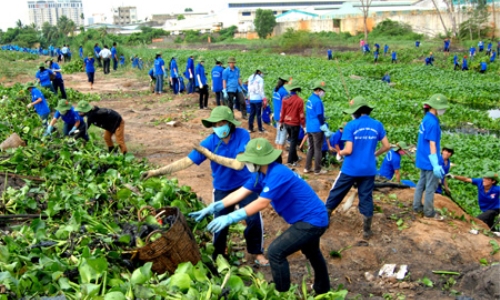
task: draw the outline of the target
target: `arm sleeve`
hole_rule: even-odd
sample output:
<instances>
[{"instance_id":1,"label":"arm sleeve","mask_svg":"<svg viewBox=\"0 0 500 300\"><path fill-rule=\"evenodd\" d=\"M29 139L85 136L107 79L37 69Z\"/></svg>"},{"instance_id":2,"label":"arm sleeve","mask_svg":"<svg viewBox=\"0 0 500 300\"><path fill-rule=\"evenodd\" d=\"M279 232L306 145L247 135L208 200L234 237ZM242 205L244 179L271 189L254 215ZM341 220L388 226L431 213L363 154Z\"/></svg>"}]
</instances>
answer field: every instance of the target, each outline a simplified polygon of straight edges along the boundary
<instances>
[{"instance_id":1,"label":"arm sleeve","mask_svg":"<svg viewBox=\"0 0 500 300\"><path fill-rule=\"evenodd\" d=\"M379 128L378 132L379 132L378 140L380 141L386 137L386 132L382 124L382 123L379 122Z\"/></svg>"},{"instance_id":2,"label":"arm sleeve","mask_svg":"<svg viewBox=\"0 0 500 300\"><path fill-rule=\"evenodd\" d=\"M261 179L257 180L256 176L258 176L259 175L252 174L252 175L249 180L245 183L243 187L249 190L258 194L259 194L262 192L263 188L261 184ZM257 174L259 174L258 172Z\"/></svg>"},{"instance_id":3,"label":"arm sleeve","mask_svg":"<svg viewBox=\"0 0 500 300\"><path fill-rule=\"evenodd\" d=\"M350 127L350 126L346 125L344 129L342 135L342 140L344 141L348 141L353 142L354 140Z\"/></svg>"},{"instance_id":4,"label":"arm sleeve","mask_svg":"<svg viewBox=\"0 0 500 300\"><path fill-rule=\"evenodd\" d=\"M202 154L199 152L195 150L193 150L189 153L188 158L190 159L197 165L199 165L204 162L207 158ZM200 145L206 148L212 152L214 150L211 144L212 135L210 135L210 136L200 143Z\"/></svg>"},{"instance_id":5,"label":"arm sleeve","mask_svg":"<svg viewBox=\"0 0 500 300\"><path fill-rule=\"evenodd\" d=\"M479 186L482 182L482 179L480 178L472 178L472 184L479 187Z\"/></svg>"},{"instance_id":6,"label":"arm sleeve","mask_svg":"<svg viewBox=\"0 0 500 300\"><path fill-rule=\"evenodd\" d=\"M325 123L324 110L323 104L320 100L315 106L315 111L318 118L321 126L322 125Z\"/></svg>"},{"instance_id":7,"label":"arm sleeve","mask_svg":"<svg viewBox=\"0 0 500 300\"><path fill-rule=\"evenodd\" d=\"M324 125L325 123L324 116L323 114L319 114L317 115L320 125Z\"/></svg>"},{"instance_id":8,"label":"arm sleeve","mask_svg":"<svg viewBox=\"0 0 500 300\"><path fill-rule=\"evenodd\" d=\"M394 155L392 165L393 165L393 169L396 170L400 170L401 166L400 164L401 160L401 159L399 155Z\"/></svg>"},{"instance_id":9,"label":"arm sleeve","mask_svg":"<svg viewBox=\"0 0 500 300\"><path fill-rule=\"evenodd\" d=\"M436 142L438 141L439 131L439 127L435 125L437 124L432 123L424 132L424 139L430 141ZM437 149L438 153L440 150L441 149Z\"/></svg>"},{"instance_id":10,"label":"arm sleeve","mask_svg":"<svg viewBox=\"0 0 500 300\"><path fill-rule=\"evenodd\" d=\"M59 111L56 111L54 115L55 120L56 119L58 119L62 116L61 115Z\"/></svg>"}]
</instances>

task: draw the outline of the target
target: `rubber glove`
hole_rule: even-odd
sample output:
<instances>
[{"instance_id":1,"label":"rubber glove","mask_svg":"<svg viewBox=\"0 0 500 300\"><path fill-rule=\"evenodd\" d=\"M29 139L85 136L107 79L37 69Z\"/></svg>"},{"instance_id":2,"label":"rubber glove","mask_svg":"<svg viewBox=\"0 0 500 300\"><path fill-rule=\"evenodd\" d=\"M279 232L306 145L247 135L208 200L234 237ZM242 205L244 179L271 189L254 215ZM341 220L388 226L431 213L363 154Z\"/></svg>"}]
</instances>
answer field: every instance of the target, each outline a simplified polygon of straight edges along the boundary
<instances>
[{"instance_id":1,"label":"rubber glove","mask_svg":"<svg viewBox=\"0 0 500 300\"><path fill-rule=\"evenodd\" d=\"M220 216L208 224L207 229L213 233L218 232L225 228L234 223L236 223L247 218L247 216L246 212L244 208L241 208L231 213L226 215Z\"/></svg>"},{"instance_id":2,"label":"rubber glove","mask_svg":"<svg viewBox=\"0 0 500 300\"><path fill-rule=\"evenodd\" d=\"M433 170L434 176L438 178L438 179L442 179L445 174L444 170L443 170L442 166L439 165L438 160L438 155L436 154L431 154L428 156L430 161L433 168Z\"/></svg>"},{"instance_id":3,"label":"rubber glove","mask_svg":"<svg viewBox=\"0 0 500 300\"><path fill-rule=\"evenodd\" d=\"M70 135L74 133L77 129L76 125L75 127L74 125L73 128L69 131L68 135Z\"/></svg>"},{"instance_id":4,"label":"rubber glove","mask_svg":"<svg viewBox=\"0 0 500 300\"><path fill-rule=\"evenodd\" d=\"M51 134L53 127L52 125L48 125L48 126L44 135L44 136L51 135Z\"/></svg>"},{"instance_id":5,"label":"rubber glove","mask_svg":"<svg viewBox=\"0 0 500 300\"><path fill-rule=\"evenodd\" d=\"M203 209L195 212L189 213L189 216L195 219L196 222L199 222L204 219L207 215L222 211L224 208L223 202L222 201L218 201L210 204L210 205Z\"/></svg>"},{"instance_id":6,"label":"rubber glove","mask_svg":"<svg viewBox=\"0 0 500 300\"><path fill-rule=\"evenodd\" d=\"M325 133L325 137L328 138L332 135L332 132L331 132L326 124L322 124L324 125L321 125L320 130L321 130Z\"/></svg>"},{"instance_id":7,"label":"rubber glove","mask_svg":"<svg viewBox=\"0 0 500 300\"><path fill-rule=\"evenodd\" d=\"M224 99L228 99L228 94L226 89L224 89L222 90Z\"/></svg>"},{"instance_id":8,"label":"rubber glove","mask_svg":"<svg viewBox=\"0 0 500 300\"><path fill-rule=\"evenodd\" d=\"M31 108L33 105L34 104L30 103L27 105L27 108Z\"/></svg>"}]
</instances>

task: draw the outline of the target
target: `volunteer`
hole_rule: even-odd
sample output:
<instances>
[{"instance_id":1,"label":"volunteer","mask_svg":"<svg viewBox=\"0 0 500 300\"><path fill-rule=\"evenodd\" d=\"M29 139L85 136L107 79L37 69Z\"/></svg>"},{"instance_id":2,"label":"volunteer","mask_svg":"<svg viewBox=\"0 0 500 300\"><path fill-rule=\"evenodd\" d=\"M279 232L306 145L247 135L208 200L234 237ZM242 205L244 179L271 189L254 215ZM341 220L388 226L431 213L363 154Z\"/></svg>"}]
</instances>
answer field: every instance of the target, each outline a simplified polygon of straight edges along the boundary
<instances>
[{"instance_id":1,"label":"volunteer","mask_svg":"<svg viewBox=\"0 0 500 300\"><path fill-rule=\"evenodd\" d=\"M372 194L374 187L375 176L377 172L376 165L376 157L386 152L390 149L390 144L387 139L385 130L381 122L371 118L370 115L374 107L367 102L363 97L359 96L351 100L348 108L343 112L352 115L353 120L347 123L343 130L342 139L345 143L344 148L339 154L344 157L344 162L341 168L341 171L334 183L325 204L329 215L335 210L342 201L353 185L357 183L359 199L359 210L363 217L363 239L369 239L372 235L371 226L374 207ZM383 146L380 149L376 150L377 145L380 140Z\"/></svg>"},{"instance_id":2,"label":"volunteer","mask_svg":"<svg viewBox=\"0 0 500 300\"><path fill-rule=\"evenodd\" d=\"M117 46L116 42L113 42L111 50L111 56L113 63L113 70L116 71L118 67L118 58L116 46Z\"/></svg>"},{"instance_id":3,"label":"volunteer","mask_svg":"<svg viewBox=\"0 0 500 300\"><path fill-rule=\"evenodd\" d=\"M399 183L401 182L401 176L400 172L401 166L401 156L406 154L405 150L409 148L405 142L401 141L389 150L383 160L379 170L378 175L388 180L392 180L395 174L395 181Z\"/></svg>"},{"instance_id":4,"label":"volunteer","mask_svg":"<svg viewBox=\"0 0 500 300\"><path fill-rule=\"evenodd\" d=\"M94 54L98 63L98 66L101 67L102 67L101 57L100 57L99 53L101 52L101 48L99 46L97 42L94 47Z\"/></svg>"},{"instance_id":5,"label":"volunteer","mask_svg":"<svg viewBox=\"0 0 500 300\"><path fill-rule=\"evenodd\" d=\"M235 66L237 60L233 57L228 57L228 63L229 67L224 70L222 76L223 90L222 90L224 101L227 102L228 107L232 110L234 109L234 105L237 104L240 108L242 119L247 120L247 112L245 108L245 101L243 93L240 91L240 87L242 84L240 73L240 69Z\"/></svg>"},{"instance_id":6,"label":"volunteer","mask_svg":"<svg viewBox=\"0 0 500 300\"><path fill-rule=\"evenodd\" d=\"M344 122L335 133L331 135L329 139L327 140L329 151L332 153L336 152L336 157L339 162L342 160L342 157L339 155L340 151L344 149L345 141L342 140L343 128L348 123Z\"/></svg>"},{"instance_id":7,"label":"volunteer","mask_svg":"<svg viewBox=\"0 0 500 300\"><path fill-rule=\"evenodd\" d=\"M261 133L265 132L262 126L262 120L261 116L263 103L265 100L264 88L263 71L263 67L258 67L254 73L248 79L248 91L250 106L250 114L249 118L248 125L249 132L254 132L254 117L256 117L259 132Z\"/></svg>"},{"instance_id":8,"label":"volunteer","mask_svg":"<svg viewBox=\"0 0 500 300\"><path fill-rule=\"evenodd\" d=\"M222 80L222 74L224 70L222 66L222 60L220 59L215 59L215 66L212 70L211 72L212 84L212 90L215 94L216 98L216 105L218 106L223 105L225 104L222 96L223 85Z\"/></svg>"},{"instance_id":9,"label":"volunteer","mask_svg":"<svg viewBox=\"0 0 500 300\"><path fill-rule=\"evenodd\" d=\"M418 213L423 211L424 216L428 218L434 218L435 220L442 221L443 217L436 213L434 209L434 194L438 186L439 182L444 176L444 171L442 167L439 163L441 134L440 122L438 117L444 114L449 107L447 97L441 94L433 94L424 104L424 109L425 115L419 127L418 142L416 156L416 166L420 171L420 177L414 193L413 210ZM422 196L425 190L425 198L423 206L422 204Z\"/></svg>"},{"instance_id":10,"label":"volunteer","mask_svg":"<svg viewBox=\"0 0 500 300\"><path fill-rule=\"evenodd\" d=\"M478 46L479 52L483 52L484 50L484 43L481 39L478 43Z\"/></svg>"},{"instance_id":11,"label":"volunteer","mask_svg":"<svg viewBox=\"0 0 500 300\"><path fill-rule=\"evenodd\" d=\"M294 80L289 86L290 96L283 99L281 108L279 124L284 127L290 139L289 153L287 160L287 165L294 167L298 165L299 159L297 152L297 148L300 142L299 139L299 135L301 127L305 127L304 100L297 94L301 92L301 86Z\"/></svg>"},{"instance_id":12,"label":"volunteer","mask_svg":"<svg viewBox=\"0 0 500 300\"><path fill-rule=\"evenodd\" d=\"M468 67L467 56L464 56L462 62L462 69L461 69L462 71L469 70Z\"/></svg>"},{"instance_id":13,"label":"volunteer","mask_svg":"<svg viewBox=\"0 0 500 300\"><path fill-rule=\"evenodd\" d=\"M480 63L480 68L479 72L482 73L486 73L487 68L487 64L485 60L486 59L482 59Z\"/></svg>"},{"instance_id":14,"label":"volunteer","mask_svg":"<svg viewBox=\"0 0 500 300\"><path fill-rule=\"evenodd\" d=\"M52 81L52 83L56 96L59 90L61 91L61 99L67 99L67 96L65 90L63 78L61 72L62 71L60 67L57 63L53 62L53 61L52 57L45 61L47 62L45 63L49 62L49 69L55 74L55 78Z\"/></svg>"},{"instance_id":15,"label":"volunteer","mask_svg":"<svg viewBox=\"0 0 500 300\"><path fill-rule=\"evenodd\" d=\"M79 55L82 60L83 58L83 47L81 46L79 46Z\"/></svg>"},{"instance_id":16,"label":"volunteer","mask_svg":"<svg viewBox=\"0 0 500 300\"><path fill-rule=\"evenodd\" d=\"M387 71L383 77L382 76L382 81L388 83L388 84L392 82L391 81L390 76L388 72Z\"/></svg>"},{"instance_id":17,"label":"volunteer","mask_svg":"<svg viewBox=\"0 0 500 300\"><path fill-rule=\"evenodd\" d=\"M490 61L492 64L495 60L497 53L498 52L492 51L491 55L490 56Z\"/></svg>"},{"instance_id":18,"label":"volunteer","mask_svg":"<svg viewBox=\"0 0 500 300\"><path fill-rule=\"evenodd\" d=\"M453 154L454 154L454 148L448 145L445 145L442 149L440 158L439 163L442 167L445 175L449 173L451 167L451 163L450 159ZM445 176L441 181L441 184L439 184L436 193L440 194L444 194L444 191L447 193L447 194L451 194L446 178Z\"/></svg>"},{"instance_id":19,"label":"volunteer","mask_svg":"<svg viewBox=\"0 0 500 300\"><path fill-rule=\"evenodd\" d=\"M154 91L160 96L163 91L163 81L165 73L165 69L164 65L165 65L164 61L161 56L163 55L159 52L157 52L155 57L154 64L155 88Z\"/></svg>"},{"instance_id":20,"label":"volunteer","mask_svg":"<svg viewBox=\"0 0 500 300\"><path fill-rule=\"evenodd\" d=\"M456 55L454 55L453 60L454 66L454 70L458 70L460 69L460 65L458 60L458 56Z\"/></svg>"},{"instance_id":21,"label":"volunteer","mask_svg":"<svg viewBox=\"0 0 500 300\"><path fill-rule=\"evenodd\" d=\"M330 49L328 49L327 52L327 58L328 60L332 60L333 56L332 54L332 50Z\"/></svg>"},{"instance_id":22,"label":"volunteer","mask_svg":"<svg viewBox=\"0 0 500 300\"><path fill-rule=\"evenodd\" d=\"M393 50L391 55L392 61L391 59L391 63L397 63L397 55L396 51Z\"/></svg>"},{"instance_id":23,"label":"volunteer","mask_svg":"<svg viewBox=\"0 0 500 300\"><path fill-rule=\"evenodd\" d=\"M75 139L82 138L86 141L90 141L87 132L87 126L84 121L83 117L82 117L76 112L71 104L67 100L61 99L63 100L59 100L56 110L57 110L46 131L46 135L50 135L52 132L54 126L58 119L62 118L63 122L64 122L63 131L64 136L73 136Z\"/></svg>"},{"instance_id":24,"label":"volunteer","mask_svg":"<svg viewBox=\"0 0 500 300\"><path fill-rule=\"evenodd\" d=\"M94 80L95 76L95 67L94 65L95 61L93 57L92 53L88 53L87 57L84 60L85 71L87 75L88 79L88 81L90 84L90 89L93 89Z\"/></svg>"},{"instance_id":25,"label":"volunteer","mask_svg":"<svg viewBox=\"0 0 500 300\"><path fill-rule=\"evenodd\" d=\"M31 97L31 101L27 106L29 110L32 107L34 107L36 112L40 117L42 121L43 126L46 127L48 124L48 120L50 112L50 109L46 100L43 94L40 90L36 88L34 83L31 82L26 85L26 89L30 92Z\"/></svg>"},{"instance_id":26,"label":"volunteer","mask_svg":"<svg viewBox=\"0 0 500 300\"><path fill-rule=\"evenodd\" d=\"M127 153L127 149L124 137L125 123L120 114L113 110L90 105L87 101L82 100L77 105L75 111L82 117L86 116L88 125L87 130L92 125L94 125L105 130L104 133L104 140L110 153L114 151L115 149L112 139L112 135L115 135L116 142L117 142L121 151L124 155Z\"/></svg>"},{"instance_id":27,"label":"volunteer","mask_svg":"<svg viewBox=\"0 0 500 300\"><path fill-rule=\"evenodd\" d=\"M38 80L40 84L41 87L50 89L55 94L55 90L53 86L51 81L51 77L54 77L55 75L50 69L46 69L44 64L43 62L39 64L39 72L38 70L35 76Z\"/></svg>"},{"instance_id":28,"label":"volunteer","mask_svg":"<svg viewBox=\"0 0 500 300\"><path fill-rule=\"evenodd\" d=\"M500 193L499 178L498 173L492 172L486 172L481 178L471 178L455 175L449 174L448 177L464 182L471 183L477 187L478 191L478 201L479 207L482 212L477 218L487 224L490 229L495 225L494 221L496 217L500 214L500 199L499 197Z\"/></svg>"},{"instance_id":29,"label":"volunteer","mask_svg":"<svg viewBox=\"0 0 500 300\"><path fill-rule=\"evenodd\" d=\"M379 58L379 51L377 47L374 52L374 63L377 63Z\"/></svg>"},{"instance_id":30,"label":"volunteer","mask_svg":"<svg viewBox=\"0 0 500 300\"><path fill-rule=\"evenodd\" d=\"M69 50L70 52L68 45L64 44L61 50L61 54L62 53L64 60L64 62L69 62L70 59L69 54Z\"/></svg>"},{"instance_id":31,"label":"volunteer","mask_svg":"<svg viewBox=\"0 0 500 300\"><path fill-rule=\"evenodd\" d=\"M173 89L174 94L179 94L181 88L179 80L180 80L178 73L178 68L177 63L175 57L172 57L170 61L170 76L171 82Z\"/></svg>"},{"instance_id":32,"label":"volunteer","mask_svg":"<svg viewBox=\"0 0 500 300\"><path fill-rule=\"evenodd\" d=\"M276 86L273 91L273 100L272 98L274 113L274 118L277 122L276 127L277 129L275 141L275 147L280 150L283 150L283 146L285 142L286 138L287 132L280 121L281 117L282 103L285 98L289 96L289 92L285 89L285 85L290 81L291 77L288 75L282 75L278 78L278 82Z\"/></svg>"},{"instance_id":33,"label":"volunteer","mask_svg":"<svg viewBox=\"0 0 500 300\"><path fill-rule=\"evenodd\" d=\"M146 179L151 177L169 174L185 169L194 164L199 165L208 158L215 161L210 162L213 178L213 196L214 202L206 208L217 216L230 214L234 209L234 205L222 207L220 201L241 187L252 178L252 174L240 163L233 167L234 158L239 154L244 152L245 147L250 140L250 135L246 130L238 127L241 123L235 120L232 112L227 106L218 106L212 110L209 118L201 121L206 128L212 128L214 132L201 142L201 146L209 150L202 153L194 150L186 157L162 168L143 173L142 178ZM260 212L247 219L247 226L244 232L248 253L256 255L257 263L261 265L267 265L268 261L263 254L263 223ZM227 242L228 228L214 234L213 244L215 249L212 255L214 259L220 254L224 255ZM254 193L249 193L240 204L240 208L248 205L259 196Z\"/></svg>"},{"instance_id":34,"label":"volunteer","mask_svg":"<svg viewBox=\"0 0 500 300\"><path fill-rule=\"evenodd\" d=\"M312 88L313 92L306 103L306 129L308 136L308 142L309 146L304 173L310 173L311 171L313 156L314 158L314 173L317 175L325 174L328 172L321 169L323 137L326 133L328 139L331 134L325 122L324 107L322 99L325 95L326 89L326 84L320 80L314 83Z\"/></svg>"},{"instance_id":35,"label":"volunteer","mask_svg":"<svg viewBox=\"0 0 500 300\"><path fill-rule=\"evenodd\" d=\"M492 46L492 42L490 41L487 46L487 48L486 55L490 56L489 55L491 54Z\"/></svg>"},{"instance_id":36,"label":"volunteer","mask_svg":"<svg viewBox=\"0 0 500 300\"><path fill-rule=\"evenodd\" d=\"M188 94L194 93L195 87L195 72L194 59L192 55L188 58L186 66L186 70L184 74L188 80Z\"/></svg>"},{"instance_id":37,"label":"volunteer","mask_svg":"<svg viewBox=\"0 0 500 300\"><path fill-rule=\"evenodd\" d=\"M449 56L450 48L450 44L451 42L449 38L446 38L444 41L444 51L445 55L447 53Z\"/></svg>"},{"instance_id":38,"label":"volunteer","mask_svg":"<svg viewBox=\"0 0 500 300\"><path fill-rule=\"evenodd\" d=\"M203 57L199 57L198 59L198 63L195 69L195 82L199 89L199 104L200 110L202 109L209 110L208 105L208 97L209 97L207 80L204 65L204 61Z\"/></svg>"},{"instance_id":39,"label":"volunteer","mask_svg":"<svg viewBox=\"0 0 500 300\"><path fill-rule=\"evenodd\" d=\"M386 56L387 55L389 50L389 47L386 43L384 46L384 56Z\"/></svg>"},{"instance_id":40,"label":"volunteer","mask_svg":"<svg viewBox=\"0 0 500 300\"><path fill-rule=\"evenodd\" d=\"M244 153L235 157L237 161L246 164L246 169L253 173L242 187L205 209L189 214L199 221L208 215L224 208L228 208L243 202L245 198L255 193L259 193L259 198L251 203L229 214L217 217L208 225L207 229L213 232L225 231L229 225L252 217L271 204L277 213L291 226L276 238L269 247L268 252L273 280L278 292L287 292L290 288L290 271L287 257L300 250L308 259L314 271L315 277L313 287L316 294L324 294L330 290L330 285L327 265L320 249L320 238L326 230L328 225L328 216L323 203L309 185L295 173L278 162L280 160L282 151L276 149L264 138L250 140Z\"/></svg>"},{"instance_id":41,"label":"volunteer","mask_svg":"<svg viewBox=\"0 0 500 300\"><path fill-rule=\"evenodd\" d=\"M110 72L110 62L112 55L111 51L109 50L107 45L104 45L104 47L99 53L99 57L102 58L103 66L103 70L104 74L109 74Z\"/></svg>"}]
</instances>

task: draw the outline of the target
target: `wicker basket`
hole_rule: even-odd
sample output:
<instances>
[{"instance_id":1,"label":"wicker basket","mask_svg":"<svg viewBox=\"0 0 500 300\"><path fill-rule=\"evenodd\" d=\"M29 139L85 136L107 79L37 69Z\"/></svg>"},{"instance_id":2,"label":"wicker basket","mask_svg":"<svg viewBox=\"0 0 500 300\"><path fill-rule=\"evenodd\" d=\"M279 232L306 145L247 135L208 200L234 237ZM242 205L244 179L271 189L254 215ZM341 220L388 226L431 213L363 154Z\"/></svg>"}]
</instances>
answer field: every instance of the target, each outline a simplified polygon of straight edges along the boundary
<instances>
[{"instance_id":1,"label":"wicker basket","mask_svg":"<svg viewBox=\"0 0 500 300\"><path fill-rule=\"evenodd\" d=\"M26 144L20 137L17 133L14 133L10 136L0 144L0 150L5 150L11 148L16 148L20 146L26 146Z\"/></svg>"},{"instance_id":2,"label":"wicker basket","mask_svg":"<svg viewBox=\"0 0 500 300\"><path fill-rule=\"evenodd\" d=\"M190 229L188 226L184 217L177 207L166 207L156 211L157 218L160 214L162 218L166 216L172 215L176 217L174 222L169 230L164 232L159 230L151 232L146 239L146 245L138 249L134 258L144 262L153 262L152 270L158 274L162 274L166 272L173 273L179 264L185 262L189 261L194 264L198 263L201 259L200 250ZM153 242L149 242L150 237L157 233L162 233L160 238ZM151 207L144 207L139 210L139 219L141 219L141 213L145 208L155 210Z\"/></svg>"}]
</instances>

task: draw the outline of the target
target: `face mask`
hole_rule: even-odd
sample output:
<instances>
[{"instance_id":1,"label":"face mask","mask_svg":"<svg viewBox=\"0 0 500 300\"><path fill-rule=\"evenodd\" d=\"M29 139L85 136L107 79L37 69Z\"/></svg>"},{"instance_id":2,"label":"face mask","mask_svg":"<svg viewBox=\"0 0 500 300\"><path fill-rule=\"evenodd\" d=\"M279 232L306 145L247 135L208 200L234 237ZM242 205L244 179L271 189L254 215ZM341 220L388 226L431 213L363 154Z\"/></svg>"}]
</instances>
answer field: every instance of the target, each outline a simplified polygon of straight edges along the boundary
<instances>
[{"instance_id":1,"label":"face mask","mask_svg":"<svg viewBox=\"0 0 500 300\"><path fill-rule=\"evenodd\" d=\"M437 110L437 114L439 115L443 115L446 111L446 109L440 109L442 110Z\"/></svg>"},{"instance_id":2,"label":"face mask","mask_svg":"<svg viewBox=\"0 0 500 300\"><path fill-rule=\"evenodd\" d=\"M225 124L225 125L218 127L213 127L213 130L218 137L222 139L226 138L229 134L230 130L229 124Z\"/></svg>"},{"instance_id":3,"label":"face mask","mask_svg":"<svg viewBox=\"0 0 500 300\"><path fill-rule=\"evenodd\" d=\"M325 91L320 91L319 93L319 97L322 98L325 96Z\"/></svg>"},{"instance_id":4,"label":"face mask","mask_svg":"<svg viewBox=\"0 0 500 300\"><path fill-rule=\"evenodd\" d=\"M245 163L246 167L249 171L249 172L254 173L259 171L260 167L259 165L256 165L252 163Z\"/></svg>"}]
</instances>

